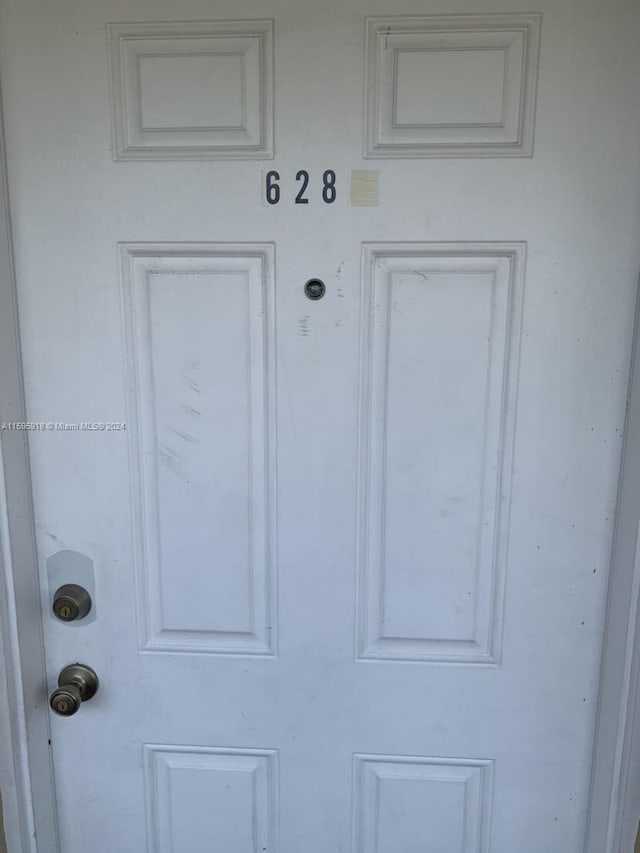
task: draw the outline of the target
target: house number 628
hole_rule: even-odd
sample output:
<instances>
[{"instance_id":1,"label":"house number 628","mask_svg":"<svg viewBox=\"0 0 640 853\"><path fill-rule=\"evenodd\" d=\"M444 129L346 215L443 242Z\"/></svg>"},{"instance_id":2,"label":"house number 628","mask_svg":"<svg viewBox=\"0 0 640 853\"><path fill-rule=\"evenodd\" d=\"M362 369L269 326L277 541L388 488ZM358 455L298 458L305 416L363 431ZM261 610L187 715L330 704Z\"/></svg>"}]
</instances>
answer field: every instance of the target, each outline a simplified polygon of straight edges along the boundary
<instances>
[{"instance_id":1,"label":"house number 628","mask_svg":"<svg viewBox=\"0 0 640 853\"><path fill-rule=\"evenodd\" d=\"M265 186L265 198L268 204L277 205L281 199L280 175L278 171L272 170L266 173ZM337 197L336 178L336 172L330 168L323 172L322 197L323 203L330 204L335 202ZM306 170L298 170L295 179L298 185L298 189L295 199L295 204L309 204L307 193L310 181L310 173Z\"/></svg>"}]
</instances>

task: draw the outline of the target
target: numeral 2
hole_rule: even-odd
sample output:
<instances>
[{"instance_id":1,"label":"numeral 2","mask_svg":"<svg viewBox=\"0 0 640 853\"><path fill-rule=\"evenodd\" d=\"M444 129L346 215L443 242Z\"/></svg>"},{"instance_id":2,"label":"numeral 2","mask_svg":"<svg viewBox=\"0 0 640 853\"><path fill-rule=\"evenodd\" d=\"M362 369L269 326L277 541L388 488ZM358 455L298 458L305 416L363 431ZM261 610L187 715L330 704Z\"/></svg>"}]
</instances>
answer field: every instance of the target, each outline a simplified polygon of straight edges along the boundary
<instances>
[{"instance_id":1,"label":"numeral 2","mask_svg":"<svg viewBox=\"0 0 640 853\"><path fill-rule=\"evenodd\" d=\"M295 204L308 204L309 202L308 198L304 198L304 194L309 184L309 173L305 170L299 170L296 175L296 181L298 182L302 181L302 185L298 193L295 198Z\"/></svg>"}]
</instances>

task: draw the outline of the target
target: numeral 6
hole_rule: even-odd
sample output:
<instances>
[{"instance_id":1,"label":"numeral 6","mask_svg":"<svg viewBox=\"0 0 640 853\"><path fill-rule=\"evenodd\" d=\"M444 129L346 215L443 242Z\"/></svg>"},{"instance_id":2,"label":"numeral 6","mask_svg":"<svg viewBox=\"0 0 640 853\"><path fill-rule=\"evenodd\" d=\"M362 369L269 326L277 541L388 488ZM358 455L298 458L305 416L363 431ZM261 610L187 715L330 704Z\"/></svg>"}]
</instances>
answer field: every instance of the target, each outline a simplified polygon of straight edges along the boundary
<instances>
[{"instance_id":1,"label":"numeral 6","mask_svg":"<svg viewBox=\"0 0 640 853\"><path fill-rule=\"evenodd\" d=\"M277 183L280 179L280 174L276 171L269 171L266 176L266 200L268 204L273 205L277 204L280 200L281 192L279 184Z\"/></svg>"}]
</instances>

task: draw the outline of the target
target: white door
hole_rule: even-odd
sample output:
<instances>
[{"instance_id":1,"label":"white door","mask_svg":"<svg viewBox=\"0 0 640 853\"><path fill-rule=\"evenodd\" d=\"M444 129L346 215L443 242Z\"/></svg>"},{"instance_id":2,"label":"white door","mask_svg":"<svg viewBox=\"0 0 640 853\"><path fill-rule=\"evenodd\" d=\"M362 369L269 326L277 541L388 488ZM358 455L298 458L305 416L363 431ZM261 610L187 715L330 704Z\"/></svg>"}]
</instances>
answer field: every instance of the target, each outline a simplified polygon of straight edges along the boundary
<instances>
[{"instance_id":1,"label":"white door","mask_svg":"<svg viewBox=\"0 0 640 853\"><path fill-rule=\"evenodd\" d=\"M100 690L71 717L50 716L62 853L513 853L580 853L585 830L608 569L623 418L640 226L638 6L631 0L578 4L569 0L483 4L424 0L249 0L1 1L0 52L27 396L30 436L50 693L62 668L77 661L96 669ZM85 619L67 624L51 615L52 594L63 581L84 585L94 605ZM315 278L325 285L323 298L309 299L304 285Z\"/></svg>"}]
</instances>

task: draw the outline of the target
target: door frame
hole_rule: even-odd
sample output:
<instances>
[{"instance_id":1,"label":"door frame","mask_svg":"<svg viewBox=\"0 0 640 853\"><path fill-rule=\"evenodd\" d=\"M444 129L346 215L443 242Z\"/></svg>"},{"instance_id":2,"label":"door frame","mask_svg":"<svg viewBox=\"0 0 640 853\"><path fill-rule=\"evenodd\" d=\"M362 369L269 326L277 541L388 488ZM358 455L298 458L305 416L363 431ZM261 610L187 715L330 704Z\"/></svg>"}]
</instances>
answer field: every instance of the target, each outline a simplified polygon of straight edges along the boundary
<instances>
[{"instance_id":1,"label":"door frame","mask_svg":"<svg viewBox=\"0 0 640 853\"><path fill-rule=\"evenodd\" d=\"M0 788L8 853L55 853L59 850L52 762L39 578L26 430L0 430L0 682ZM633 339L625 431L604 637L586 838L584 853L631 853L640 813L640 544L638 534L640 517L640 303L639 298ZM26 422L20 343L2 104L0 95L0 424Z\"/></svg>"},{"instance_id":2,"label":"door frame","mask_svg":"<svg viewBox=\"0 0 640 853\"><path fill-rule=\"evenodd\" d=\"M2 424L26 422L11 227L2 103L0 95L0 669L0 785L6 842L9 853L58 853L57 820L50 742L48 704L37 556L32 505L32 496L26 431L1 429Z\"/></svg>"},{"instance_id":3,"label":"door frame","mask_svg":"<svg viewBox=\"0 0 640 853\"><path fill-rule=\"evenodd\" d=\"M640 516L640 284L639 280L629 377L623 442L603 646L585 853L629 853L633 850L640 817Z\"/></svg>"}]
</instances>

